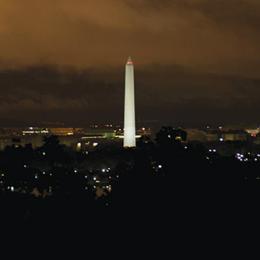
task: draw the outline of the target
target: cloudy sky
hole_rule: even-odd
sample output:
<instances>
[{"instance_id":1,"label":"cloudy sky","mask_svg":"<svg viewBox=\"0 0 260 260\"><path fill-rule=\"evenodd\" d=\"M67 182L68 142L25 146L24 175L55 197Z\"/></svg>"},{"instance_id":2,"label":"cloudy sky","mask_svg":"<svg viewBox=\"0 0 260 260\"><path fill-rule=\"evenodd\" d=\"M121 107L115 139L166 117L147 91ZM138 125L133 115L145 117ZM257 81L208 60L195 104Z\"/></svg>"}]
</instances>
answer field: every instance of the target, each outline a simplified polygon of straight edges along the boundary
<instances>
[{"instance_id":1,"label":"cloudy sky","mask_svg":"<svg viewBox=\"0 0 260 260\"><path fill-rule=\"evenodd\" d=\"M23 124L60 121L69 124L83 124L96 121L105 123L109 119L120 122L123 118L124 66L127 58L130 54L135 62L136 76L137 119L141 122L153 122L179 124L234 123L259 123L258 113L260 109L260 0L77 0L0 0L0 116L1 126L12 123Z\"/></svg>"}]
</instances>

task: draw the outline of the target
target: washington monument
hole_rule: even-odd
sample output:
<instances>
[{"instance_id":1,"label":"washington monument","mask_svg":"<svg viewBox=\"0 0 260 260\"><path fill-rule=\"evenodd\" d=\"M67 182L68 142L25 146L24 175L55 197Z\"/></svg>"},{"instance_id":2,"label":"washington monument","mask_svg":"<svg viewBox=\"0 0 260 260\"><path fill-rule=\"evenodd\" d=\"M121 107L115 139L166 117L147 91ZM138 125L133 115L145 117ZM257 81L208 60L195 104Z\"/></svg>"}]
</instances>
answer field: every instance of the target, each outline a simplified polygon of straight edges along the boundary
<instances>
[{"instance_id":1,"label":"washington monument","mask_svg":"<svg viewBox=\"0 0 260 260\"><path fill-rule=\"evenodd\" d=\"M131 57L129 57L127 63L126 62L125 75L125 99L124 120L124 147L127 148L136 147L136 135L135 114L135 100L134 79L134 66Z\"/></svg>"}]
</instances>

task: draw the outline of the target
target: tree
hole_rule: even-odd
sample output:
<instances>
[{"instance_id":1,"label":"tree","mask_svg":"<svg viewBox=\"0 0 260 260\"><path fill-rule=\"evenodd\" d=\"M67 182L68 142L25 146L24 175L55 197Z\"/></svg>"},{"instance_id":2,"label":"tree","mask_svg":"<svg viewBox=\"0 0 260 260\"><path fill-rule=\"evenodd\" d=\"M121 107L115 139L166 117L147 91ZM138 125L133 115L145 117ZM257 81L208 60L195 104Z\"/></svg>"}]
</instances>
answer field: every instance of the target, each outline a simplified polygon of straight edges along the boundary
<instances>
[{"instance_id":1,"label":"tree","mask_svg":"<svg viewBox=\"0 0 260 260\"><path fill-rule=\"evenodd\" d=\"M39 150L43 158L45 158L53 165L58 163L59 164L65 164L69 162L70 161L70 157L68 152L67 151L66 146L62 145L59 140L57 136L52 135L50 136L44 137L44 143L42 147Z\"/></svg>"},{"instance_id":2,"label":"tree","mask_svg":"<svg viewBox=\"0 0 260 260\"><path fill-rule=\"evenodd\" d=\"M182 142L187 140L187 132L181 129L180 128L176 129L170 126L165 126L160 129L160 130L156 135L156 140L157 144L164 146L170 145Z\"/></svg>"},{"instance_id":3,"label":"tree","mask_svg":"<svg viewBox=\"0 0 260 260\"><path fill-rule=\"evenodd\" d=\"M154 144L150 137L146 135L144 135L140 137L137 141L137 147L151 149L149 148L153 147Z\"/></svg>"}]
</instances>

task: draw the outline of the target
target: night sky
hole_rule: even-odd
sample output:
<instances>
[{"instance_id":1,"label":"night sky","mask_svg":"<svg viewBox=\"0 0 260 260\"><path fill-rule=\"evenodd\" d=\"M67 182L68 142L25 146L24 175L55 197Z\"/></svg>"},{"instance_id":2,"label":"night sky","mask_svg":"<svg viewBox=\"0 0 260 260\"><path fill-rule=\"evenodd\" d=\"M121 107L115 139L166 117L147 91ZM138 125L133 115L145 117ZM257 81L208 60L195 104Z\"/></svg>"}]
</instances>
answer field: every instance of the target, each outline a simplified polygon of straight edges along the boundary
<instances>
[{"instance_id":1,"label":"night sky","mask_svg":"<svg viewBox=\"0 0 260 260\"><path fill-rule=\"evenodd\" d=\"M96 122L123 121L124 66L129 54L134 59L136 73L136 94L137 118L140 123L149 124L153 122L191 125L208 124L258 124L260 107L260 0L255 0L43 0L0 0L0 125L36 124L40 122L64 122L69 125L80 125Z\"/></svg>"}]
</instances>

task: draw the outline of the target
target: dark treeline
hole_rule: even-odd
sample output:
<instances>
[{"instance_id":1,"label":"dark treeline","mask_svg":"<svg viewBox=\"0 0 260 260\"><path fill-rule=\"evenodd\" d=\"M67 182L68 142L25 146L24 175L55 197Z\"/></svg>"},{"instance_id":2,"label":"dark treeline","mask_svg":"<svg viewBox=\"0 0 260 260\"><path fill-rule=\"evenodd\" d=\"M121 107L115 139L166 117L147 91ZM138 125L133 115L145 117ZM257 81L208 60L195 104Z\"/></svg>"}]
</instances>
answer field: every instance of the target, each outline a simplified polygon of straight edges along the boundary
<instances>
[{"instance_id":1,"label":"dark treeline","mask_svg":"<svg viewBox=\"0 0 260 260\"><path fill-rule=\"evenodd\" d=\"M87 155L83 152L76 152L69 148L61 145L55 136L46 137L43 146L35 150L29 145L25 147L8 147L0 153L1 199L1 219L7 223L18 225L25 225L29 224L38 227L45 224L57 226L69 225L83 226L93 230L111 229L116 228L130 231L130 226L135 225L149 229L150 220L157 224L151 228L166 229L168 225L184 230L212 224L216 229L217 223L229 221L233 223L240 216L248 214L257 207L259 196L259 190L258 175L260 175L260 163L242 163L232 157L223 157L215 153L210 155L203 144L192 144L186 143L187 134L183 130L164 127L158 133L154 141L148 137L144 136L138 140L137 149L127 149L111 148L92 152Z\"/></svg>"}]
</instances>

